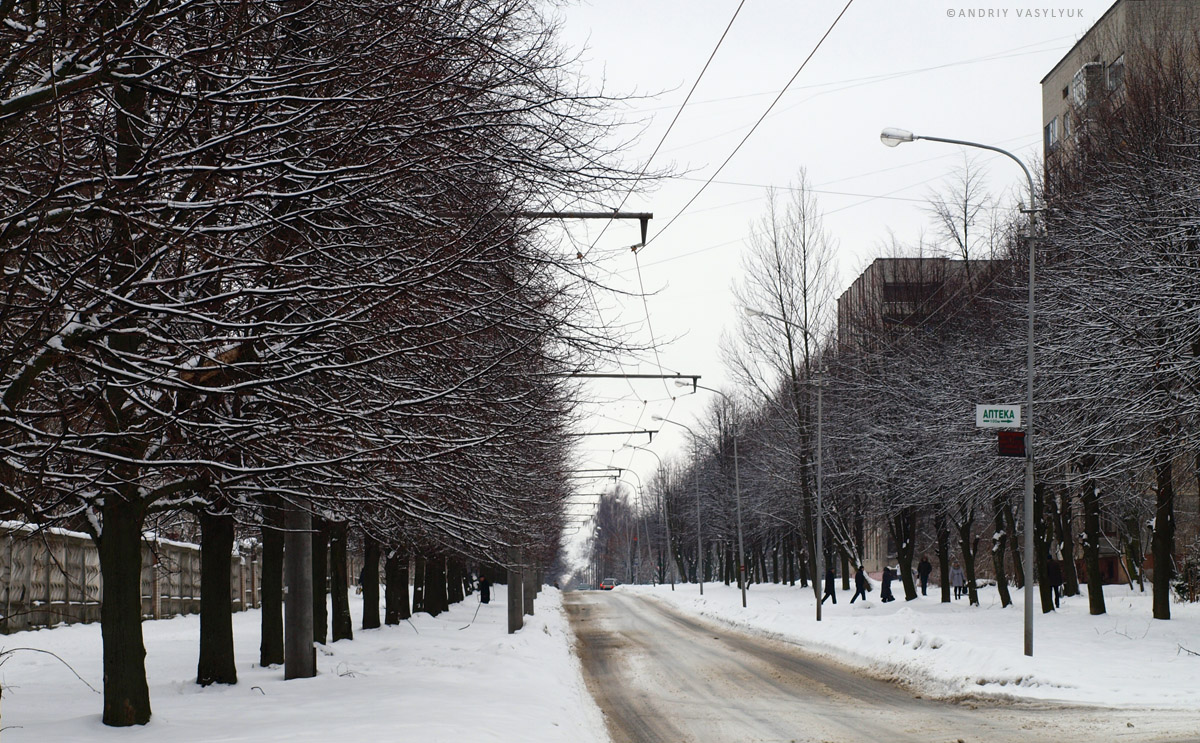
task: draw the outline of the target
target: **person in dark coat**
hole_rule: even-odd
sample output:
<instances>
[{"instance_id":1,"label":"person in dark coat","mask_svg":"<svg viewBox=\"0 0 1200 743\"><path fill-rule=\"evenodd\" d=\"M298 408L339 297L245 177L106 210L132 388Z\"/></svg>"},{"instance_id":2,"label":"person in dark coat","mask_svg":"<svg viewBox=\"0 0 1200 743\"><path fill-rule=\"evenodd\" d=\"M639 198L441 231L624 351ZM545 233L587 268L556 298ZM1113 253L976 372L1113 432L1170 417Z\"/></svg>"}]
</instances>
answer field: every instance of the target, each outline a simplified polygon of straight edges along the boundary
<instances>
[{"instance_id":1,"label":"person in dark coat","mask_svg":"<svg viewBox=\"0 0 1200 743\"><path fill-rule=\"evenodd\" d=\"M892 593L891 586L892 581L897 577L889 567L885 566L883 570L881 582L881 592L880 601L885 602L895 601Z\"/></svg>"},{"instance_id":2,"label":"person in dark coat","mask_svg":"<svg viewBox=\"0 0 1200 743\"><path fill-rule=\"evenodd\" d=\"M1063 577L1060 565L1057 560L1051 557L1048 561L1047 566L1047 573L1048 581L1052 590L1055 608L1059 609L1063 583Z\"/></svg>"},{"instance_id":3,"label":"person in dark coat","mask_svg":"<svg viewBox=\"0 0 1200 743\"><path fill-rule=\"evenodd\" d=\"M926 556L923 555L918 565L918 576L920 581L920 585L922 596L927 595L927 587L932 571L932 567Z\"/></svg>"},{"instance_id":4,"label":"person in dark coat","mask_svg":"<svg viewBox=\"0 0 1200 743\"><path fill-rule=\"evenodd\" d=\"M835 587L836 581L836 573L831 565L825 575L825 590L821 602L823 604L826 598L830 598L835 605L837 603Z\"/></svg>"},{"instance_id":5,"label":"person in dark coat","mask_svg":"<svg viewBox=\"0 0 1200 743\"><path fill-rule=\"evenodd\" d=\"M856 591L850 602L852 604L860 596L866 601L866 594L870 587L863 566L859 564L854 577Z\"/></svg>"},{"instance_id":6,"label":"person in dark coat","mask_svg":"<svg viewBox=\"0 0 1200 743\"><path fill-rule=\"evenodd\" d=\"M478 584L481 596L481 603L486 604L490 603L490 599L492 582L486 577L481 575L478 580Z\"/></svg>"}]
</instances>

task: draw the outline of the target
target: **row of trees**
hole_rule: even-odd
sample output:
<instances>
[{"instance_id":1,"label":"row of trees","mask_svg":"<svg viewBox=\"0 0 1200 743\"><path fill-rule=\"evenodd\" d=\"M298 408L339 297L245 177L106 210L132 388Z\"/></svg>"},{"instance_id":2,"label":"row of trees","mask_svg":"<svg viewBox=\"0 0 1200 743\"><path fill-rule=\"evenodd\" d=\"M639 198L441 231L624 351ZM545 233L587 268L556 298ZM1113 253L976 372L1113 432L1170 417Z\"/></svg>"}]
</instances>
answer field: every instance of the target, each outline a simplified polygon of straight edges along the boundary
<instances>
[{"instance_id":1,"label":"row of trees","mask_svg":"<svg viewBox=\"0 0 1200 743\"><path fill-rule=\"evenodd\" d=\"M844 581L876 529L883 532L899 566L907 599L917 598L912 572L919 554L936 554L947 601L949 562L962 562L975 603L974 577L994 575L1002 603L1010 603L1009 582L1038 581L1044 611L1052 610L1047 559L1059 558L1068 596L1086 579L1091 612L1104 613L1102 548L1122 555L1131 582L1152 568L1154 617L1169 619L1172 582L1199 546L1176 544L1176 492L1200 492L1200 443L1196 439L1200 393L1200 159L1200 37L1164 29L1127 54L1124 81L1098 103L1076 111L1075 139L1050 157L1037 239L1034 577L1021 568L1023 460L996 457L994 436L979 433L971 423L976 402L1023 402L1028 258L1025 217L1003 220L979 186L978 170L968 164L947 192L931 200L938 244L899 250L872 265L834 307L833 247L803 175L786 197L773 194L750 240L744 277L735 289L737 303L774 317L747 317L724 354L744 393L738 406L717 401L698 424L693 457L655 480L654 495L666 502L680 575L692 577L701 562L708 578L738 579L729 566L742 561L754 579L815 581L818 391L822 392L823 512L827 564L840 561ZM746 554L735 559L731 439L738 436ZM697 555L695 509L701 512L702 555Z\"/></svg>"},{"instance_id":2,"label":"row of trees","mask_svg":"<svg viewBox=\"0 0 1200 743\"><path fill-rule=\"evenodd\" d=\"M527 0L369 0L277 2L232 0L67 0L55 3L0 2L0 156L8 165L0 179L0 509L5 517L88 530L98 544L103 578L104 723L143 724L150 716L140 619L140 544L148 520L165 530L184 513L198 521L204 554L199 682L235 683L227 565L236 532L261 529L265 553L263 663L282 661L281 568L289 514L311 513L334 550L344 550L353 525L386 554L505 562L514 547L548 563L561 535L572 399L567 374L621 344L597 319L587 263L540 236L525 215L561 203L587 203L629 178L598 145L609 129L606 98L578 89L538 5Z\"/></svg>"}]
</instances>

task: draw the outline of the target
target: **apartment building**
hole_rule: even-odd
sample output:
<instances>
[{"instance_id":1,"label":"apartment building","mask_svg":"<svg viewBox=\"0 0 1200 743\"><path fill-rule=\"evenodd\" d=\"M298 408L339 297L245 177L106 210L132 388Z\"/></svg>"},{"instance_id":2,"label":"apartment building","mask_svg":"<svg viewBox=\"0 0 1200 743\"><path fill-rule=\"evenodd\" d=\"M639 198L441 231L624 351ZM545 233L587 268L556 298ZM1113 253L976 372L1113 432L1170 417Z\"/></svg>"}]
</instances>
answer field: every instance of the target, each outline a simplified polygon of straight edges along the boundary
<instances>
[{"instance_id":1,"label":"apartment building","mask_svg":"<svg viewBox=\"0 0 1200 743\"><path fill-rule=\"evenodd\" d=\"M1041 80L1044 154L1068 154L1078 132L1094 123L1093 112L1103 104L1118 108L1125 105L1124 86L1128 75L1135 74L1146 52L1170 54L1180 36L1200 33L1200 0L1117 0ZM1138 534L1141 549L1148 552L1151 533L1147 518L1140 526L1135 516L1102 513L1100 571L1104 582L1118 583L1130 581L1131 556L1120 535ZM1176 560L1192 545L1200 543L1200 457L1187 453L1175 464L1175 486ZM1150 472L1128 486L1150 492L1155 486ZM1153 569L1153 562L1146 554L1141 567ZM1132 519L1132 523L1118 523L1121 518ZM1077 523L1075 532L1079 534L1083 523Z\"/></svg>"},{"instance_id":2,"label":"apartment building","mask_svg":"<svg viewBox=\"0 0 1200 743\"><path fill-rule=\"evenodd\" d=\"M1110 96L1120 97L1128 64L1137 64L1136 52L1143 43L1152 45L1164 34L1192 31L1200 28L1200 0L1117 0L1050 71L1041 81L1044 155L1070 142L1080 126L1086 125L1090 111Z\"/></svg>"},{"instance_id":3,"label":"apartment building","mask_svg":"<svg viewBox=\"0 0 1200 743\"><path fill-rule=\"evenodd\" d=\"M863 272L837 300L838 345L841 352L867 351L875 348L889 337L919 327L943 311L952 297L976 281L990 262L957 260L944 257L914 257L910 258L879 258L867 267Z\"/></svg>"}]
</instances>

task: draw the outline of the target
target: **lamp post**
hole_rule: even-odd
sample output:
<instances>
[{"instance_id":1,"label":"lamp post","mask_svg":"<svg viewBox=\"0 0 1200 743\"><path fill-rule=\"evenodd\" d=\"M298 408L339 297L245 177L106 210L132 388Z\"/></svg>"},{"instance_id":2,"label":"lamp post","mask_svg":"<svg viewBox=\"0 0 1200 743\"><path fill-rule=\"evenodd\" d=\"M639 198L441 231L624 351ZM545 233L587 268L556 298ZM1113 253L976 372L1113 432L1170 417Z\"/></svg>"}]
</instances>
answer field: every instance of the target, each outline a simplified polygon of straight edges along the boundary
<instances>
[{"instance_id":1,"label":"lamp post","mask_svg":"<svg viewBox=\"0 0 1200 743\"><path fill-rule=\"evenodd\" d=\"M691 385L694 389L703 389L718 395L730 404L731 410L734 414L733 429L733 448L735 479L735 499L737 524L739 580L743 609L747 606L746 594L747 590L746 572L744 562L745 555L743 537L738 454L738 427L735 411L732 411L733 401L726 393L716 389L700 385L694 379ZM688 387L687 383L677 379L675 385L681 387Z\"/></svg>"},{"instance_id":2,"label":"lamp post","mask_svg":"<svg viewBox=\"0 0 1200 743\"><path fill-rule=\"evenodd\" d=\"M685 424L656 415L652 415L652 420L676 425L685 429L692 435L695 453L694 478L696 509L697 553L696 574L699 585L700 595L703 595L703 572L704 572L702 539L701 532L700 494L699 481L699 438L693 429Z\"/></svg>"},{"instance_id":3,"label":"lamp post","mask_svg":"<svg viewBox=\"0 0 1200 743\"><path fill-rule=\"evenodd\" d=\"M816 522L815 549L816 579L814 585L814 591L817 596L815 618L818 622L822 620L821 584L824 578L823 525L823 458L822 435L822 397L823 381L821 363L817 364L817 442L816 507L817 515ZM787 326L799 327L783 317L745 306L744 311L749 317L762 317L775 320Z\"/></svg>"},{"instance_id":4,"label":"lamp post","mask_svg":"<svg viewBox=\"0 0 1200 743\"><path fill-rule=\"evenodd\" d=\"M1027 384L1027 404L1025 434L1025 481L1024 506L1025 550L1024 567L1025 573L1024 652L1026 656L1033 656L1033 606L1034 602L1033 577L1034 528L1033 523L1033 487L1034 481L1033 428L1034 339L1035 235L1036 197L1031 173L1024 163L1011 152L994 146L969 141L914 134L910 131L894 128L884 128L880 136L883 145L894 147L904 142L926 140L982 149L1005 155L1019 165L1027 178L1030 196L1029 222L1027 226L1028 268Z\"/></svg>"},{"instance_id":5,"label":"lamp post","mask_svg":"<svg viewBox=\"0 0 1200 743\"><path fill-rule=\"evenodd\" d=\"M667 545L665 571L670 583L671 591L675 591L674 572L672 561L673 555L669 517L667 502L665 487L662 494L662 516L665 528ZM654 456L659 464L660 472L663 468L663 462L657 453L648 448L627 443L621 448L626 448L644 451Z\"/></svg>"},{"instance_id":6,"label":"lamp post","mask_svg":"<svg viewBox=\"0 0 1200 743\"><path fill-rule=\"evenodd\" d=\"M626 468L618 468L619 472L615 479L619 479L621 473L628 472L634 475L638 479L637 494L639 508L644 508L644 500L643 498L644 484L639 474L634 470ZM648 527L648 523L645 523L644 528L646 539L646 548L651 559L653 557L651 549ZM636 539L636 523L634 527L635 541ZM637 557L640 562L640 548ZM653 585L653 571L651 582Z\"/></svg>"}]
</instances>

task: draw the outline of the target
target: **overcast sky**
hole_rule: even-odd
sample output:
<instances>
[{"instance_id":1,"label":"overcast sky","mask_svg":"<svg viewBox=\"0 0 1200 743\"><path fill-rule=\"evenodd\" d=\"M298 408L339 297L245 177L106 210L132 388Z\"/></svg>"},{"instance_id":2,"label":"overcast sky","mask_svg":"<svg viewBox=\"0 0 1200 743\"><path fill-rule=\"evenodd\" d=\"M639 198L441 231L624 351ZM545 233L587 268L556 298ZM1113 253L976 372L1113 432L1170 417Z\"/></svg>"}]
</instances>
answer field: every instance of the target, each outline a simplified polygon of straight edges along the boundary
<instances>
[{"instance_id":1,"label":"overcast sky","mask_svg":"<svg viewBox=\"0 0 1200 743\"><path fill-rule=\"evenodd\" d=\"M1037 173L1041 147L1040 80L1110 5L1112 0L1042 0L1034 5L980 0L968 4L934 0L856 0L763 123L707 189L685 211L684 206L727 157L800 66L844 6L844 0L747 0L699 85L650 167L672 167L686 173L624 203L623 211L653 211L649 243L639 254L642 282L650 297L606 310L609 320L634 324L639 340L671 341L646 358L619 360L626 372L701 374L701 383L728 389L729 377L717 351L721 334L735 332L741 313L731 296L752 224L761 216L767 186L787 187L804 167L837 246L838 294L881 252L890 232L906 244L934 236L926 201L963 163L963 148L923 141L886 149L879 141L879 130L892 125L924 134L982 142L1012 150ZM593 0L557 7L563 44L582 55L582 67L589 86L648 97L630 104L627 116L649 122L629 154L644 159L654 150L732 17L738 3L694 0ZM598 402L584 411L591 430L659 429L655 414L692 424L712 395L670 397L684 393L667 383L588 383ZM647 446L645 435L581 438L579 467L630 466L645 480L658 465L653 455L621 447L625 443ZM639 241L635 224L615 224L600 239L597 249L626 250L610 262L619 286L637 290L638 276L629 246ZM1023 192L1024 176L1012 161L976 150L970 153L986 171L989 190L1012 206ZM687 433L668 425L649 446L661 456L686 456ZM575 226L577 238L592 242L603 225L593 222Z\"/></svg>"}]
</instances>

